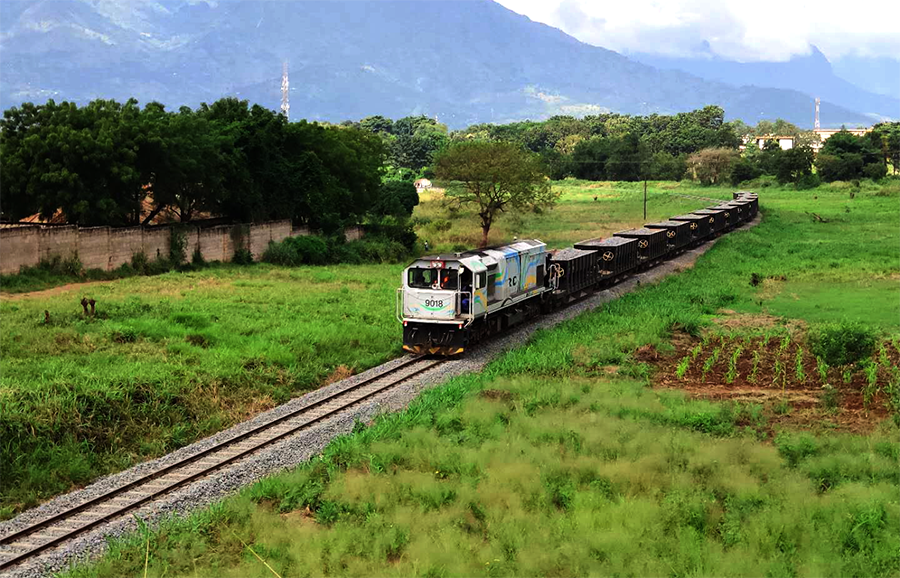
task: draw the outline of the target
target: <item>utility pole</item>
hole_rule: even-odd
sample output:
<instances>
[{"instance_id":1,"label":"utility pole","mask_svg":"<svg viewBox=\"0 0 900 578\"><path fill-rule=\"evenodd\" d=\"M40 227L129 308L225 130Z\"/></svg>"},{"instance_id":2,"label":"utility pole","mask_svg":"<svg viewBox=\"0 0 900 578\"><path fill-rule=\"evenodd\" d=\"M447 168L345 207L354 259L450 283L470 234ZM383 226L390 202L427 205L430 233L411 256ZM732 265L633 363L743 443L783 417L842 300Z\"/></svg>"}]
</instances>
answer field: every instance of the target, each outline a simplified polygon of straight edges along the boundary
<instances>
[{"instance_id":1,"label":"utility pole","mask_svg":"<svg viewBox=\"0 0 900 578\"><path fill-rule=\"evenodd\" d=\"M281 108L281 112L288 121L290 120L289 88L288 69L288 63L286 59L283 63L283 69L281 89L282 91Z\"/></svg>"},{"instance_id":2,"label":"utility pole","mask_svg":"<svg viewBox=\"0 0 900 578\"><path fill-rule=\"evenodd\" d=\"M643 210L643 217L645 221L647 217L647 182L648 181L644 180L644 189Z\"/></svg>"}]
</instances>

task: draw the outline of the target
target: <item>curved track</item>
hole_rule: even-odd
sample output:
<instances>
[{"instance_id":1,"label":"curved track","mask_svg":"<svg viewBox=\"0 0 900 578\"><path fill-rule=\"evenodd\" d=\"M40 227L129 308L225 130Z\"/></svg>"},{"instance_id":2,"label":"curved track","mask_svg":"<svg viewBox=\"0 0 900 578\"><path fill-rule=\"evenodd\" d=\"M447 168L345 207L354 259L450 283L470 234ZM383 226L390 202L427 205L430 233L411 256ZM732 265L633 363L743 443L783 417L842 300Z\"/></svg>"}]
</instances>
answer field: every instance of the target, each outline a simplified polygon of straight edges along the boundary
<instances>
[{"instance_id":1,"label":"curved track","mask_svg":"<svg viewBox=\"0 0 900 578\"><path fill-rule=\"evenodd\" d=\"M0 571L7 570L26 562L46 551L137 509L168 493L214 473L251 455L259 450L337 415L447 361L416 357L407 360L386 371L364 379L261 425L106 492L101 495L0 538Z\"/></svg>"}]
</instances>

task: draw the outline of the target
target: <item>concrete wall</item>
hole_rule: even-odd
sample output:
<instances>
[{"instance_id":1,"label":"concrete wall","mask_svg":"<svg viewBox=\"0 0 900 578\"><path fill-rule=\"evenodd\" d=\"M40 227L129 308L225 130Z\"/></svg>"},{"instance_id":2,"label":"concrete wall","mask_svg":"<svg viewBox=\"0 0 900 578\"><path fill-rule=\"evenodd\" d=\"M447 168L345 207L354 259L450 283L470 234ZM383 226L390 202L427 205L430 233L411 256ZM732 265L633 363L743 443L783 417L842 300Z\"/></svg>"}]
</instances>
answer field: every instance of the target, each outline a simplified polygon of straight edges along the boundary
<instances>
[{"instance_id":1,"label":"concrete wall","mask_svg":"<svg viewBox=\"0 0 900 578\"><path fill-rule=\"evenodd\" d=\"M74 256L77 252L78 228L74 226L67 226L63 227L54 227L38 230L38 239L39 255L40 259L51 260L54 256L58 256L65 260Z\"/></svg>"},{"instance_id":2,"label":"concrete wall","mask_svg":"<svg viewBox=\"0 0 900 578\"><path fill-rule=\"evenodd\" d=\"M170 232L169 228L156 227L158 228L142 228L142 250L148 260L166 259L169 257L170 241Z\"/></svg>"},{"instance_id":3,"label":"concrete wall","mask_svg":"<svg viewBox=\"0 0 900 578\"><path fill-rule=\"evenodd\" d=\"M78 256L85 269L107 269L109 262L109 253L110 249L109 242L109 227L78 228L77 237L77 250Z\"/></svg>"},{"instance_id":4,"label":"concrete wall","mask_svg":"<svg viewBox=\"0 0 900 578\"><path fill-rule=\"evenodd\" d=\"M143 251L142 242L142 229L139 227L121 228L110 229L108 240L109 240L108 251L109 255L107 269L112 270L117 268L126 263L130 263L134 254L139 253Z\"/></svg>"},{"instance_id":5,"label":"concrete wall","mask_svg":"<svg viewBox=\"0 0 900 578\"><path fill-rule=\"evenodd\" d=\"M35 266L42 260L49 260L57 256L65 260L77 254L85 268L111 270L131 261L134 254L141 252L150 260L169 257L171 229L167 227L150 227L114 228L102 227L80 228L73 226L55 227L27 226L0 228L0 274L15 274L24 266ZM290 219L263 223L218 226L209 228L185 227L186 241L186 257L189 262L198 246L205 261L231 261L237 248L243 247L250 250L255 260L260 260L270 241L279 242L290 236L310 235L307 227L292 227ZM350 227L344 233L348 240L360 239L364 234L361 227Z\"/></svg>"},{"instance_id":6,"label":"concrete wall","mask_svg":"<svg viewBox=\"0 0 900 578\"><path fill-rule=\"evenodd\" d=\"M0 228L0 273L9 274L18 272L21 267L36 265L39 261L39 254L38 229L33 227Z\"/></svg>"}]
</instances>

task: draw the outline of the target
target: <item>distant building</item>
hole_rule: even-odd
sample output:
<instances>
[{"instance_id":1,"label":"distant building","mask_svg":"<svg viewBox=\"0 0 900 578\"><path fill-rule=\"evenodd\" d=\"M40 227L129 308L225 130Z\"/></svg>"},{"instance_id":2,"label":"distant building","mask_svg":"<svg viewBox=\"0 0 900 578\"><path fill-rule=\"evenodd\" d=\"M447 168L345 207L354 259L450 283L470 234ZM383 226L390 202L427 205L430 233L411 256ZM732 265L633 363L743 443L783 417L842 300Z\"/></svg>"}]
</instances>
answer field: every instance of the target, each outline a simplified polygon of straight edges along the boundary
<instances>
[{"instance_id":1,"label":"distant building","mask_svg":"<svg viewBox=\"0 0 900 578\"><path fill-rule=\"evenodd\" d=\"M432 182L428 179L424 178L420 178L414 182L416 189L420 192L424 190L432 189Z\"/></svg>"},{"instance_id":2,"label":"distant building","mask_svg":"<svg viewBox=\"0 0 900 578\"><path fill-rule=\"evenodd\" d=\"M828 138L833 135L844 130L857 137L861 137L872 131L872 128L844 129L818 129L818 128L813 131L818 137L818 143L814 143L812 146L813 150L817 152Z\"/></svg>"},{"instance_id":3,"label":"distant building","mask_svg":"<svg viewBox=\"0 0 900 578\"><path fill-rule=\"evenodd\" d=\"M758 146L761 151L764 148L766 143L770 141L776 141L782 150L787 150L792 149L794 145L795 137L791 136L763 135L765 136L750 137L746 138L744 142L745 146L740 148L744 150L751 141Z\"/></svg>"}]
</instances>

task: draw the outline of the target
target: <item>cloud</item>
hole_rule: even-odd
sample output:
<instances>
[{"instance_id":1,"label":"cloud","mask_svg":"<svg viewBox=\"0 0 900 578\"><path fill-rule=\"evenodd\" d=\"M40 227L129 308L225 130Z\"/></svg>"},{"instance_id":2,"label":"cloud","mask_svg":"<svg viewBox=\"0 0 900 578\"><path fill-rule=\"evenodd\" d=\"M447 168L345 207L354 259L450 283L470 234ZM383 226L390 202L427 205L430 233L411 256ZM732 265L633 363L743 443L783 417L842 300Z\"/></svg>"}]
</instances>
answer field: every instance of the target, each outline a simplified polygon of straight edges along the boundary
<instances>
[{"instance_id":1,"label":"cloud","mask_svg":"<svg viewBox=\"0 0 900 578\"><path fill-rule=\"evenodd\" d=\"M784 61L795 55L809 54L811 44L816 45L830 60L848 54L896 57L900 52L900 36L895 29L900 17L900 1L861 0L851 4L828 0L814 2L807 0L630 0L626 1L592 0L497 0L503 5L534 20L557 27L585 42L625 53L636 52L683 56L709 52L728 59L743 61Z\"/></svg>"}]
</instances>

